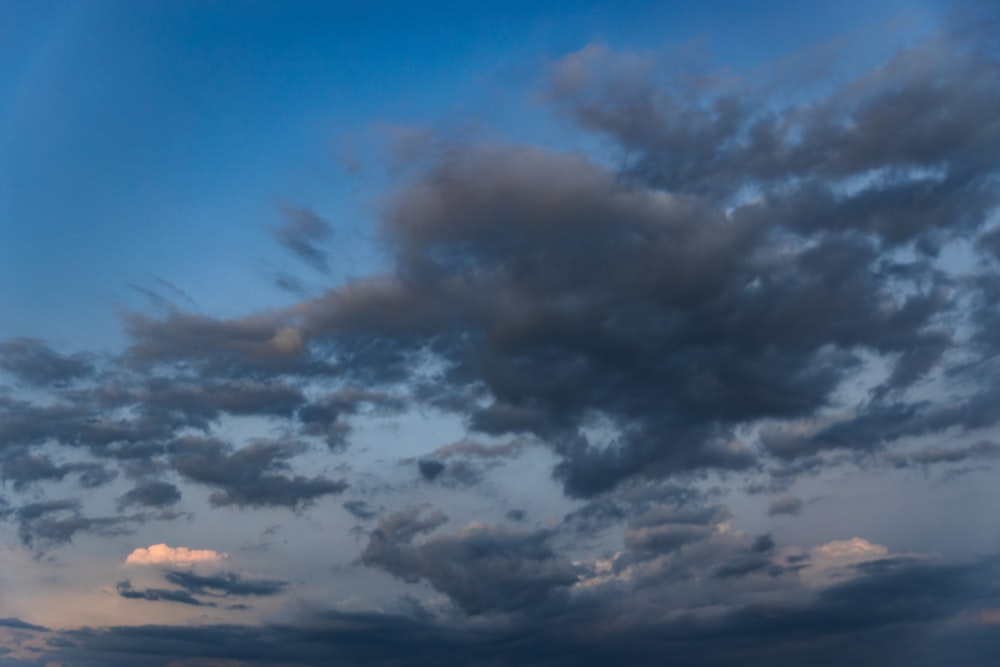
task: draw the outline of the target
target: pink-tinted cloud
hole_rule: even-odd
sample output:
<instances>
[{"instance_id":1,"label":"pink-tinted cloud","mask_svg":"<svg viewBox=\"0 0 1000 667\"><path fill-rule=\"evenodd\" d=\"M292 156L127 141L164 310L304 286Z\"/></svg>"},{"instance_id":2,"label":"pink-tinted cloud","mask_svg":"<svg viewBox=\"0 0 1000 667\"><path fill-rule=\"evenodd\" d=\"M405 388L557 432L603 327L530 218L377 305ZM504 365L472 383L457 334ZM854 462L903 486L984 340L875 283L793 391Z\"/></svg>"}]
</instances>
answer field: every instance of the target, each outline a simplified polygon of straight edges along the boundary
<instances>
[{"instance_id":1,"label":"pink-tinted cloud","mask_svg":"<svg viewBox=\"0 0 1000 667\"><path fill-rule=\"evenodd\" d=\"M858 572L851 567L862 563L894 557L912 557L914 554L891 554L886 546L876 544L862 538L855 537L850 539L830 542L812 548L809 552L809 565L800 572L803 581L812 586L823 586L855 577Z\"/></svg>"},{"instance_id":2,"label":"pink-tinted cloud","mask_svg":"<svg viewBox=\"0 0 1000 667\"><path fill-rule=\"evenodd\" d=\"M201 550L184 547L171 547L162 543L145 548L137 548L126 558L126 563L143 565L152 564L186 564L204 562L217 562L228 558L228 554L207 549Z\"/></svg>"}]
</instances>

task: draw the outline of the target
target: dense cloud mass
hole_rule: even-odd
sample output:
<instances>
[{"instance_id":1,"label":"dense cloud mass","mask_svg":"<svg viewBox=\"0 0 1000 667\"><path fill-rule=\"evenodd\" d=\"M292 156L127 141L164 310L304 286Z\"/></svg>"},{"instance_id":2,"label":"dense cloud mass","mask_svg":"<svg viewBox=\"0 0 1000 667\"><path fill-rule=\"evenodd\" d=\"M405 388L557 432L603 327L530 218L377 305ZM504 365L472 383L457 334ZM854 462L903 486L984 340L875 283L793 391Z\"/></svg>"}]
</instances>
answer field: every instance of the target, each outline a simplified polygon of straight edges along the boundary
<instances>
[{"instance_id":1,"label":"dense cloud mass","mask_svg":"<svg viewBox=\"0 0 1000 667\"><path fill-rule=\"evenodd\" d=\"M362 557L365 564L381 568L405 581L414 582L424 579L455 602L466 614L475 615L493 611L508 612L535 608L558 591L574 584L580 576L580 568L555 554L549 543L552 536L548 531L524 531L492 526L471 525L455 536L435 535L418 544L412 543L417 535L432 530L447 519L440 513L425 516L416 508L387 517L372 532Z\"/></svg>"},{"instance_id":2,"label":"dense cloud mass","mask_svg":"<svg viewBox=\"0 0 1000 667\"><path fill-rule=\"evenodd\" d=\"M726 665L737 659L749 666L835 665L893 661L925 667L944 664L973 667L989 664L983 657L996 654L995 607L965 607L997 603L996 587L982 587L980 582L996 580L995 563L977 563L957 568L890 562L860 569L860 576L798 603L764 602L704 619L682 616L653 623L596 627L601 609L590 606L572 616L552 615L542 633L535 617L530 625L463 629L394 614L351 614L332 612L316 615L302 625L166 627L162 626L120 627L51 632L15 619L0 620L0 627L12 627L45 639L39 659L62 661L66 664L133 665L202 664L207 660L227 660L236 665L322 664L439 665L602 665L611 660L645 660L652 654L678 665ZM34 659L0 658L3 667L25 667L44 664ZM125 581L119 589L130 592Z\"/></svg>"},{"instance_id":3,"label":"dense cloud mass","mask_svg":"<svg viewBox=\"0 0 1000 667\"><path fill-rule=\"evenodd\" d=\"M1000 592L996 556L958 563L837 534L803 549L782 541L781 526L823 511L821 499L791 487L828 471L945 471L956 476L997 459L1000 392L1000 65L995 44L979 32L953 29L901 48L874 70L801 92L789 81L778 95L755 80L676 70L658 56L593 44L548 64L539 95L588 152L497 142L443 142L410 159L380 209L379 237L387 268L281 307L232 318L159 305L161 314L124 313L125 349L116 355L58 352L45 341L22 337L0 343L0 515L34 564L52 561L83 536L110 539L209 514L220 535L258 514L310 520L305 550L323 550L323 573L362 571L387 589L412 591L400 601L363 605L352 588L338 607L296 579L294 558L283 573L239 573L225 552L160 545L136 549L101 592L117 604L169 613L205 612L196 623L49 629L15 617L0 619L2 667L38 665L599 665L622 662L709 666L891 664L986 667L999 652ZM307 208L287 207L273 238L316 273L331 276L331 224ZM526 480L543 461L568 510L553 511L517 478L493 483L515 465ZM742 530L724 496L735 489L767 495L756 512L766 529ZM354 523L355 552L327 554L323 540L343 519ZM278 621L246 625L248 602L294 607ZM275 548L270 527L258 542L240 545L242 557ZM438 420L462 432L436 441Z\"/></svg>"}]
</instances>

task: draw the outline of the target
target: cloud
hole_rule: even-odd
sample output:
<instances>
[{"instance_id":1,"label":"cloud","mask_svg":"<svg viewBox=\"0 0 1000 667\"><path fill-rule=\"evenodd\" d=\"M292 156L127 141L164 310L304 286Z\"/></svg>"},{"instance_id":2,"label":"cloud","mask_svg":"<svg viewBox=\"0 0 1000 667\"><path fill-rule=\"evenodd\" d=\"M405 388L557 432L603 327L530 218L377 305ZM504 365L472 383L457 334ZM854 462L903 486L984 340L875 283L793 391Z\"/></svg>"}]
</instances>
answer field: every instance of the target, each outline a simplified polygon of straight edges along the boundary
<instances>
[{"instance_id":1,"label":"cloud","mask_svg":"<svg viewBox=\"0 0 1000 667\"><path fill-rule=\"evenodd\" d=\"M531 611L575 584L583 571L557 552L548 544L553 535L548 531L515 530L506 527L471 524L455 535L434 535L414 545L416 536L432 531L447 520L440 512L425 514L425 508L414 508L385 517L369 535L369 541L362 554L364 564L382 569L410 583L423 580L447 596L467 614L476 615L493 612Z\"/></svg>"},{"instance_id":2,"label":"cloud","mask_svg":"<svg viewBox=\"0 0 1000 667\"><path fill-rule=\"evenodd\" d=\"M855 537L847 540L829 542L814 548L811 553L816 557L834 560L845 559L852 560L858 558L865 559L884 556L888 554L888 549L884 546L873 544L864 539Z\"/></svg>"},{"instance_id":3,"label":"cloud","mask_svg":"<svg viewBox=\"0 0 1000 667\"><path fill-rule=\"evenodd\" d=\"M803 506L803 502L800 498L793 496L788 496L776 500L771 503L768 510L769 516L776 516L784 514L791 515L797 515L801 510Z\"/></svg>"},{"instance_id":4,"label":"cloud","mask_svg":"<svg viewBox=\"0 0 1000 667\"><path fill-rule=\"evenodd\" d=\"M990 426L1000 384L953 367L960 325L988 345L996 270L985 270L963 281L935 264L938 248L970 237L1000 200L989 158L1000 137L985 120L1000 103L1000 94L987 75L994 66L975 45L959 53L930 40L870 73L809 98L775 105L745 85L708 82L695 92L664 73L656 58L591 46L554 64L549 100L583 132L605 136L631 158L616 166L575 154L517 145L462 145L433 155L387 201L382 229L390 270L339 286L286 309L226 321L175 312L159 320L130 315L131 360L164 368L181 364L214 377L329 377L373 395L399 392L398 406L438 409L458 416L473 434L534 439L550 447L560 459L554 471L569 495L591 498L629 480L674 476L707 469L748 470L766 456L791 462L828 450L873 451L910 437ZM361 401L334 395L284 407L297 413L303 433L342 449ZM442 470L474 470L440 454L423 457L423 477L444 480ZM284 240L315 241L316 216L292 216ZM861 377L870 379L869 400L843 393L844 386ZM918 131L898 118L899 108L917 108ZM930 401L915 388L930 377L940 398Z\"/></svg>"},{"instance_id":5,"label":"cloud","mask_svg":"<svg viewBox=\"0 0 1000 667\"><path fill-rule=\"evenodd\" d=\"M181 494L177 487L170 483L156 480L150 480L137 485L119 497L117 503L120 510L126 507L133 506L153 507L158 508L173 505L179 502L181 498Z\"/></svg>"},{"instance_id":6,"label":"cloud","mask_svg":"<svg viewBox=\"0 0 1000 667\"><path fill-rule=\"evenodd\" d=\"M360 414L386 416L402 412L407 406L405 398L392 393L372 391L346 386L315 399L298 411L297 416L301 424L301 432L305 435L322 438L329 448L334 450L346 447L351 428L346 418Z\"/></svg>"},{"instance_id":7,"label":"cloud","mask_svg":"<svg viewBox=\"0 0 1000 667\"><path fill-rule=\"evenodd\" d=\"M288 581L269 579L247 579L236 573L226 572L205 575L189 570L167 569L163 576L168 583L174 584L176 588L159 588L135 589L130 580L118 581L115 589L121 598L174 602L195 606L217 607L216 598L243 597L264 597L277 595L287 589ZM222 561L227 555L209 551L190 551L183 548L171 549L165 545L155 545L147 550L136 549L126 562L141 564L187 564ZM246 605L229 605L226 609L248 609ZM140 558L132 560L138 553Z\"/></svg>"},{"instance_id":8,"label":"cloud","mask_svg":"<svg viewBox=\"0 0 1000 667\"><path fill-rule=\"evenodd\" d=\"M153 287L129 283L129 287L146 298L150 305L158 309L168 311L176 308L176 302L179 298L186 305L198 309L198 304L191 296L172 283L156 275L149 274L148 279L153 283Z\"/></svg>"},{"instance_id":9,"label":"cloud","mask_svg":"<svg viewBox=\"0 0 1000 667\"><path fill-rule=\"evenodd\" d=\"M639 665L653 656L669 655L679 667L720 667L737 663L751 667L882 665L888 661L925 667L944 664L956 667L991 667L1000 645L994 626L976 620L998 606L997 563L993 558L954 566L929 562L896 562L861 572L857 578L816 591L806 598L775 598L741 604L704 616L686 614L663 616L655 612L671 600L650 597L635 614L594 599L581 600L576 609L555 608L547 613L496 624L468 626L393 612L369 613L314 611L303 621L261 625L191 625L88 628L54 631L39 658L70 664L100 663L112 667L162 664L166 661L227 660L241 664L271 667L288 664L323 665L339 661L353 665L414 666L503 665L594 666L622 660Z\"/></svg>"},{"instance_id":10,"label":"cloud","mask_svg":"<svg viewBox=\"0 0 1000 667\"><path fill-rule=\"evenodd\" d=\"M132 551L127 557L125 562L129 564L142 565L167 564L176 565L180 564L209 563L220 562L228 558L228 554L211 550L190 549L182 546L175 548L160 542L147 548L139 547Z\"/></svg>"},{"instance_id":11,"label":"cloud","mask_svg":"<svg viewBox=\"0 0 1000 667\"><path fill-rule=\"evenodd\" d=\"M134 313L126 313L124 320L131 344L126 355L126 361L139 369L182 362L215 377L245 378L265 373L297 372L306 373L330 368L328 364L319 363L312 367L303 358L304 347L300 332L292 333L294 328L289 318L273 313L261 314L238 319L218 320L204 315L173 311L161 320Z\"/></svg>"},{"instance_id":12,"label":"cloud","mask_svg":"<svg viewBox=\"0 0 1000 667\"><path fill-rule=\"evenodd\" d=\"M428 459L422 459L417 462L419 471L422 477L428 481L434 481L446 469L446 464L439 461Z\"/></svg>"},{"instance_id":13,"label":"cloud","mask_svg":"<svg viewBox=\"0 0 1000 667\"><path fill-rule=\"evenodd\" d=\"M19 525L19 537L25 546L35 549L39 554L48 549L70 543L78 533L92 533L103 536L116 536L128 534L133 531L127 524L136 517L89 517L83 514L81 501L71 499L61 499L36 502L23 505L15 509L12 513Z\"/></svg>"},{"instance_id":14,"label":"cloud","mask_svg":"<svg viewBox=\"0 0 1000 667\"><path fill-rule=\"evenodd\" d=\"M514 440L499 444L488 445L469 438L464 438L455 442L442 446L422 458L416 459L409 458L403 459L401 463L412 463L416 461L417 468L423 480L440 484L450 487L472 486L481 482L486 472L520 455L526 446L523 440Z\"/></svg>"},{"instance_id":15,"label":"cloud","mask_svg":"<svg viewBox=\"0 0 1000 667\"><path fill-rule=\"evenodd\" d=\"M60 354L40 340L18 339L0 344L0 370L31 391L0 394L0 472L16 494L38 494L3 511L32 549L65 544L81 533L120 535L146 515L125 516L126 509L174 507L185 483L206 486L212 507L300 510L349 488L323 471L349 446L356 421L406 413L454 418L468 437L405 460L410 474L452 490L418 486L419 493L445 497L533 447L546 447L556 460L551 474L578 503L560 520L510 509L505 525L473 521L460 528L429 506L384 511L381 499L344 501L343 508L368 525L359 563L416 588L406 615L310 611L308 620L284 625L108 628L59 631L47 657L68 664L161 664L170 660L236 660L250 664L645 664L666 656L680 665L993 664L997 634L982 634L1000 606L996 560L948 566L854 537L800 550L734 528L733 514L704 487L771 468L773 490L834 461L861 465L936 466L995 457L1000 451L988 431L1000 423L998 236L993 216L1000 201L1000 86L995 51L947 36L912 44L872 71L808 92L787 81L781 95L729 76L676 75L659 56L592 45L553 62L545 82L547 102L591 144L593 136L608 143L600 155L513 144L458 144L439 151L426 135L404 178L383 200L384 268L283 308L227 318L184 312L166 302L158 317L126 313L127 352L116 358ZM273 597L289 591L289 581L177 569L226 559L225 553L159 544L133 551L126 563L162 565L169 588L116 583L121 598L209 607L228 597ZM275 238L309 266L328 273L330 224L309 210L289 208ZM84 486L97 486L119 469L136 485L117 497L118 517L89 517L82 499L45 499L46 486L77 474ZM774 499L768 515L797 514L801 498ZM238 438L247 426L272 439Z\"/></svg>"},{"instance_id":16,"label":"cloud","mask_svg":"<svg viewBox=\"0 0 1000 667\"><path fill-rule=\"evenodd\" d=\"M276 595L284 591L290 582L281 580L263 579L246 579L236 573L221 573L213 575L201 575L192 571L178 570L168 570L164 576L167 581L180 587L194 595L205 595L221 597L236 596L255 596L259 597Z\"/></svg>"},{"instance_id":17,"label":"cloud","mask_svg":"<svg viewBox=\"0 0 1000 667\"><path fill-rule=\"evenodd\" d=\"M90 377L95 371L92 356L82 353L66 356L58 354L43 341L31 338L16 338L0 342L0 371L5 371L28 385L42 387L66 383Z\"/></svg>"},{"instance_id":18,"label":"cloud","mask_svg":"<svg viewBox=\"0 0 1000 667\"><path fill-rule=\"evenodd\" d=\"M342 505L351 515L360 520L368 520L376 517L379 512L370 506L365 500L358 499L346 501Z\"/></svg>"},{"instance_id":19,"label":"cloud","mask_svg":"<svg viewBox=\"0 0 1000 667\"><path fill-rule=\"evenodd\" d=\"M243 507L281 506L295 509L309 505L324 496L342 493L348 486L345 480L332 480L323 476L309 477L283 474L291 468L288 461L303 449L298 444L258 441L237 450L219 440L197 437L185 437L177 440L171 445L169 459L175 470L187 479L218 489L209 498L214 507L232 505Z\"/></svg>"},{"instance_id":20,"label":"cloud","mask_svg":"<svg viewBox=\"0 0 1000 667\"><path fill-rule=\"evenodd\" d=\"M41 632L49 632L48 628L41 626L28 623L16 617L9 617L5 618L0 618L0 627L29 630Z\"/></svg>"},{"instance_id":21,"label":"cloud","mask_svg":"<svg viewBox=\"0 0 1000 667\"><path fill-rule=\"evenodd\" d=\"M328 255L318 244L333 236L333 229L330 223L308 209L288 206L283 209L286 220L283 226L272 228L272 233L278 242L314 269L325 273L329 271Z\"/></svg>"},{"instance_id":22,"label":"cloud","mask_svg":"<svg viewBox=\"0 0 1000 667\"><path fill-rule=\"evenodd\" d=\"M0 475L4 481L10 481L14 489L20 491L33 484L44 481L61 481L69 474L79 474L79 484L86 488L96 488L112 481L117 476L117 472L100 464L91 462L83 462L56 464L47 456L12 447L0 457Z\"/></svg>"},{"instance_id":23,"label":"cloud","mask_svg":"<svg viewBox=\"0 0 1000 667\"><path fill-rule=\"evenodd\" d=\"M199 600L186 591L171 589L155 589L135 590L128 579L116 583L116 591L120 597L128 599L137 599L149 601L163 601L174 602L194 606L217 606L213 603Z\"/></svg>"},{"instance_id":24,"label":"cloud","mask_svg":"<svg viewBox=\"0 0 1000 667\"><path fill-rule=\"evenodd\" d=\"M897 467L904 467L912 465L930 465L942 463L960 463L968 460L997 458L1000 454L1000 444L983 440L969 445L953 447L931 446L910 452L892 452L886 455L886 459L893 465Z\"/></svg>"},{"instance_id":25,"label":"cloud","mask_svg":"<svg viewBox=\"0 0 1000 667\"><path fill-rule=\"evenodd\" d=\"M837 221L859 215L844 209L817 222L813 208L772 211L785 205L783 189L727 214L727 199L702 188L665 190L641 180L623 181L612 170L579 156L517 146L464 148L452 151L395 197L384 224L397 260L392 275L333 290L300 306L308 338L325 341L352 363L348 372L370 381L397 381L421 354L437 360L445 372L436 377L410 377L420 397L463 418L471 430L492 435L530 434L549 444L562 459L555 472L571 495L591 496L635 476L662 476L703 468L744 469L756 461L754 449L737 435L740 426L768 419L780 424L816 415L847 379L864 370L862 352L885 358L893 370L877 392L887 400L857 407L864 420L910 416L920 407L893 400L936 365L953 342L941 319L955 309L954 287L921 270L927 258L918 256L903 274L886 255L896 237L857 234ZM766 441L771 454L795 456L827 447L876 448L890 433L883 419L878 438L826 437L784 450ZM883 187L877 182L863 193L830 195L877 216L910 219L908 211L871 193ZM943 215L933 221L935 233L964 234L963 228ZM586 419L605 423L601 439L580 430ZM933 432L963 417L957 413L924 426ZM861 172L882 164L877 153ZM833 178L819 169L816 179ZM813 196L807 184L800 196Z\"/></svg>"},{"instance_id":26,"label":"cloud","mask_svg":"<svg viewBox=\"0 0 1000 667\"><path fill-rule=\"evenodd\" d=\"M858 575L858 567L867 564L882 562L892 563L900 559L912 558L911 554L891 554L887 547L872 543L862 538L855 537L845 540L835 540L815 547L809 550L805 567L799 571L803 580L810 585L827 585L839 580L852 579Z\"/></svg>"},{"instance_id":27,"label":"cloud","mask_svg":"<svg viewBox=\"0 0 1000 667\"><path fill-rule=\"evenodd\" d=\"M667 506L657 506L631 520L625 535L625 545L628 549L642 552L665 553L678 549L689 543L706 539L716 532L718 525L729 517L727 513L719 508L708 507L702 508L678 508Z\"/></svg>"}]
</instances>

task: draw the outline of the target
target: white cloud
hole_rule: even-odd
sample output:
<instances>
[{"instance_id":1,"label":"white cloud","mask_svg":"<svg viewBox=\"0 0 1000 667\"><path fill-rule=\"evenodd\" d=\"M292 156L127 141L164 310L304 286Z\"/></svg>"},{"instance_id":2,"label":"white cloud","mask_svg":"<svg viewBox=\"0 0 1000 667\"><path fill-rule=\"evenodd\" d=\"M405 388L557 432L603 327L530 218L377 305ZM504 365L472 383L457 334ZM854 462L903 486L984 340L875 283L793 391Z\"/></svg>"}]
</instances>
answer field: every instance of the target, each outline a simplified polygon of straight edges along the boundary
<instances>
[{"instance_id":1,"label":"white cloud","mask_svg":"<svg viewBox=\"0 0 1000 667\"><path fill-rule=\"evenodd\" d=\"M183 564L203 562L216 562L229 558L227 553L210 550L195 550L184 547L174 548L162 543L145 548L137 548L126 558L126 563L143 565L150 564Z\"/></svg>"}]
</instances>

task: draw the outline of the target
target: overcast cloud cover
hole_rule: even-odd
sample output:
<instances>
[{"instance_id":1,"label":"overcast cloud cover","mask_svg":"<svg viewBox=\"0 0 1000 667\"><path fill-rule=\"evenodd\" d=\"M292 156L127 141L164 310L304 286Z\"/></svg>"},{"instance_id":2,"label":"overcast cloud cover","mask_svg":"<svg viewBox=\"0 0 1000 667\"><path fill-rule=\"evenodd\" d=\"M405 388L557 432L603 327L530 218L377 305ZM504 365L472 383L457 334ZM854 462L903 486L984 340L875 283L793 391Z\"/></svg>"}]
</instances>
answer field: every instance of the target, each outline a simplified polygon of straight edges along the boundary
<instances>
[{"instance_id":1,"label":"overcast cloud cover","mask_svg":"<svg viewBox=\"0 0 1000 667\"><path fill-rule=\"evenodd\" d=\"M994 469L1000 450L1000 15L990 3L850 3L838 9L775 3L498 5L475 9L390 7L13 2L0 9L0 282L0 666L557 665L993 665L1000 652L1000 490Z\"/></svg>"}]
</instances>

